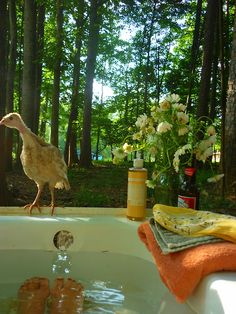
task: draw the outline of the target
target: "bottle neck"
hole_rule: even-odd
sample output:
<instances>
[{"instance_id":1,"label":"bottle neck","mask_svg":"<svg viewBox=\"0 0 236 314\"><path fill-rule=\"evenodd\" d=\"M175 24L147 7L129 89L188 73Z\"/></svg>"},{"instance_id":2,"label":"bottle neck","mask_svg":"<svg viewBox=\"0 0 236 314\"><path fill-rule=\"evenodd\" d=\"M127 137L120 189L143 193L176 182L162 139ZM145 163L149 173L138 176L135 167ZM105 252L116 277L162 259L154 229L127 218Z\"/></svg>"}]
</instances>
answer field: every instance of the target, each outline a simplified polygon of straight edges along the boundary
<instances>
[{"instance_id":1,"label":"bottle neck","mask_svg":"<svg viewBox=\"0 0 236 314\"><path fill-rule=\"evenodd\" d=\"M185 180L187 180L189 182L194 183L196 179L196 168L192 167L188 167L186 168L185 168L184 172L185 176Z\"/></svg>"}]
</instances>

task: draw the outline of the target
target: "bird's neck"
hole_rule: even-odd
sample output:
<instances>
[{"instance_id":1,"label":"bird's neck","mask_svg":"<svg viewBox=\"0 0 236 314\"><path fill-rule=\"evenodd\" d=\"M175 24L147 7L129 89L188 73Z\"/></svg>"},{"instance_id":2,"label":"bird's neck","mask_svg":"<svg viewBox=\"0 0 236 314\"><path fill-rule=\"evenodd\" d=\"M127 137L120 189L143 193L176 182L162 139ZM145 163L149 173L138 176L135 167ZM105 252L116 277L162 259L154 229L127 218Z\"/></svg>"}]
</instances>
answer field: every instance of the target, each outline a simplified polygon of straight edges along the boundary
<instances>
[{"instance_id":1,"label":"bird's neck","mask_svg":"<svg viewBox=\"0 0 236 314\"><path fill-rule=\"evenodd\" d=\"M26 125L22 124L17 127L17 128L20 134L23 135L26 133L28 133L30 131L28 127Z\"/></svg>"}]
</instances>

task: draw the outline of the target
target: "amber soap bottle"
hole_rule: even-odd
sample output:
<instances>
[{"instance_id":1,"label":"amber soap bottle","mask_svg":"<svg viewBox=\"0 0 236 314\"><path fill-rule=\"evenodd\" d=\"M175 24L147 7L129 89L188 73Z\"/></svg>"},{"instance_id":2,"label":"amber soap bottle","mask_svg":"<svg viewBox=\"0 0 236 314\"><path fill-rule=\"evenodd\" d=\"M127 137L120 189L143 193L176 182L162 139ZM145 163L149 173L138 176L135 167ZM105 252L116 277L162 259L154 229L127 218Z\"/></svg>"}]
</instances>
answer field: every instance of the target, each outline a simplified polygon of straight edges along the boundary
<instances>
[{"instance_id":1,"label":"amber soap bottle","mask_svg":"<svg viewBox=\"0 0 236 314\"><path fill-rule=\"evenodd\" d=\"M127 218L131 220L135 220L137 221L145 219L146 213L146 199L147 189L146 185L147 175L147 169L143 168L143 160L141 159L135 159L134 162L134 167L129 169L128 174L128 180L127 203Z\"/></svg>"},{"instance_id":2,"label":"amber soap bottle","mask_svg":"<svg viewBox=\"0 0 236 314\"><path fill-rule=\"evenodd\" d=\"M178 207L182 207L194 209L198 210L199 208L199 198L200 194L196 183L196 168L192 167L186 167L184 171L184 178L182 184L181 184L178 196Z\"/></svg>"}]
</instances>

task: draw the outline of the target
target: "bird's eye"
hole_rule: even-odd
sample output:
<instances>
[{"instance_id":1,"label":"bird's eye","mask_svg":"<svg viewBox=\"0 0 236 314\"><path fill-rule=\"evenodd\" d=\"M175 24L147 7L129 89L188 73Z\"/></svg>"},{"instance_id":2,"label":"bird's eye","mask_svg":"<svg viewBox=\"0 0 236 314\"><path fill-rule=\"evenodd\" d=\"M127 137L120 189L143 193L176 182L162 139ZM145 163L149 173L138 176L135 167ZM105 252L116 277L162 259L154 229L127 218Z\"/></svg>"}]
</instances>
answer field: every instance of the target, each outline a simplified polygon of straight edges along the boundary
<instances>
[{"instance_id":1,"label":"bird's eye","mask_svg":"<svg viewBox=\"0 0 236 314\"><path fill-rule=\"evenodd\" d=\"M13 117L11 116L10 115L9 120L13 120Z\"/></svg>"}]
</instances>

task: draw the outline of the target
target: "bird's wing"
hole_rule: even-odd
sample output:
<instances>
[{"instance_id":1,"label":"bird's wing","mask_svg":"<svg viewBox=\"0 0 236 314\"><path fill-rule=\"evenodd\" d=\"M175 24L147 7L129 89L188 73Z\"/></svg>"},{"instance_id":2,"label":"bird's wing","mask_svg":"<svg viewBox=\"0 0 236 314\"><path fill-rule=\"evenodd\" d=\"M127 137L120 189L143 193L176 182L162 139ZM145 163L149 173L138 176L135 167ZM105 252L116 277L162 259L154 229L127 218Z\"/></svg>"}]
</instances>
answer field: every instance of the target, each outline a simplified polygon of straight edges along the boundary
<instances>
[{"instance_id":1,"label":"bird's wing","mask_svg":"<svg viewBox=\"0 0 236 314\"><path fill-rule=\"evenodd\" d=\"M50 159L52 163L53 167L58 179L55 185L55 187L60 189L61 188L65 187L66 190L70 189L70 187L67 176L67 166L60 151L57 147L51 145L50 147L44 148L48 151L50 151Z\"/></svg>"},{"instance_id":2,"label":"bird's wing","mask_svg":"<svg viewBox=\"0 0 236 314\"><path fill-rule=\"evenodd\" d=\"M34 132L29 131L26 135L25 133L23 139L24 144L24 148L23 153L21 158L24 170L27 175L32 179L37 182L48 182L51 187L61 188L65 188L68 190L70 187L67 176L67 166L59 149L53 145L46 142L42 139L33 133Z\"/></svg>"},{"instance_id":3,"label":"bird's wing","mask_svg":"<svg viewBox=\"0 0 236 314\"><path fill-rule=\"evenodd\" d=\"M31 135L34 141L38 143L39 145L43 147L48 146L52 146L52 145L44 141L43 139L32 132L31 131Z\"/></svg>"}]
</instances>

